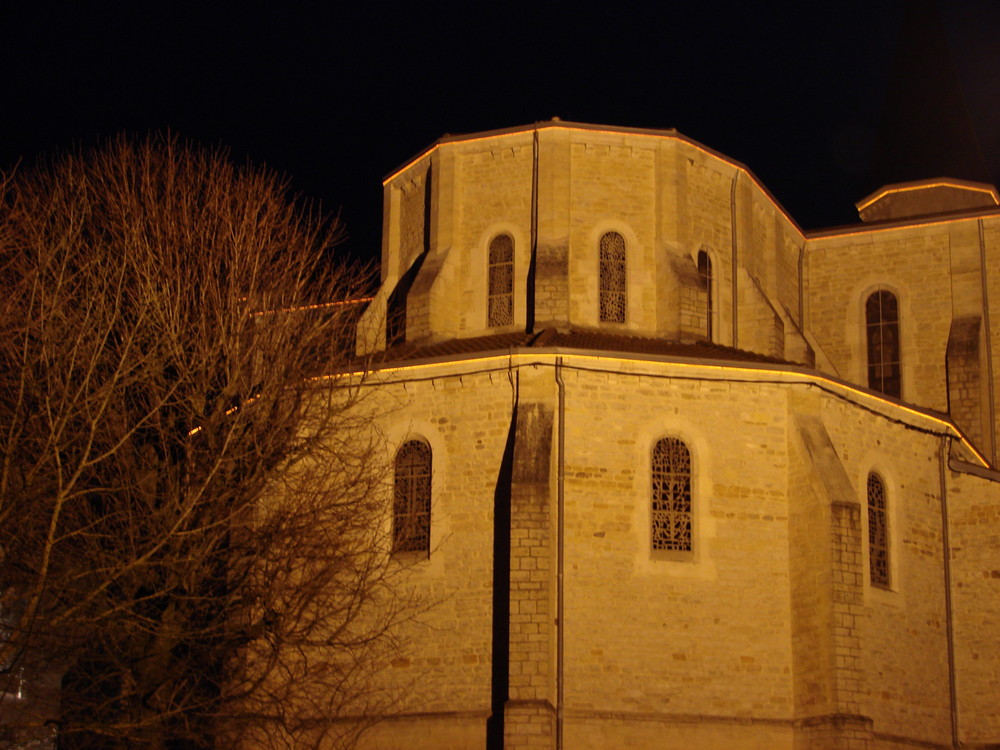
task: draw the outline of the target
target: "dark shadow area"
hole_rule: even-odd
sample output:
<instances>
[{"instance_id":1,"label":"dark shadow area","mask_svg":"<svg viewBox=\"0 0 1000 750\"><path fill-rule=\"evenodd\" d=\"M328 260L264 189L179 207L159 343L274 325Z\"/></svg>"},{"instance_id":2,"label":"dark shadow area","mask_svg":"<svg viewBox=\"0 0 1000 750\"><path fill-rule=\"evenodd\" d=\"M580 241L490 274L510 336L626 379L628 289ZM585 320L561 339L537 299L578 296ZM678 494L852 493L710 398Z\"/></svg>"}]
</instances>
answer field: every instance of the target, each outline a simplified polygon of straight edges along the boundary
<instances>
[{"instance_id":1,"label":"dark shadow area","mask_svg":"<svg viewBox=\"0 0 1000 750\"><path fill-rule=\"evenodd\" d=\"M510 599L510 535L511 517L510 513L513 464L518 407L515 401L507 438L494 493L494 515L492 633L491 715L487 721L487 750L501 750L504 746L504 708L509 695L509 621Z\"/></svg>"},{"instance_id":2,"label":"dark shadow area","mask_svg":"<svg viewBox=\"0 0 1000 750\"><path fill-rule=\"evenodd\" d=\"M406 326L407 296L428 253L423 252L399 280L387 300L386 321L386 348L405 343L406 338Z\"/></svg>"},{"instance_id":3,"label":"dark shadow area","mask_svg":"<svg viewBox=\"0 0 1000 750\"><path fill-rule=\"evenodd\" d=\"M432 166L429 165L425 177L423 223L423 250L410 267L400 278L387 300L386 319L386 348L406 342L407 296L429 252L431 241L432 196Z\"/></svg>"},{"instance_id":4,"label":"dark shadow area","mask_svg":"<svg viewBox=\"0 0 1000 750\"><path fill-rule=\"evenodd\" d=\"M538 131L535 129L533 136L533 159L531 205L531 231L529 264L526 279L526 324L525 333L530 334L534 333L535 317L535 283L536 275L538 234L537 221L538 195Z\"/></svg>"},{"instance_id":5,"label":"dark shadow area","mask_svg":"<svg viewBox=\"0 0 1000 750\"><path fill-rule=\"evenodd\" d=\"M526 283L526 322L525 333L530 334L534 333L535 317L535 287L537 250L533 243L531 250Z\"/></svg>"}]
</instances>

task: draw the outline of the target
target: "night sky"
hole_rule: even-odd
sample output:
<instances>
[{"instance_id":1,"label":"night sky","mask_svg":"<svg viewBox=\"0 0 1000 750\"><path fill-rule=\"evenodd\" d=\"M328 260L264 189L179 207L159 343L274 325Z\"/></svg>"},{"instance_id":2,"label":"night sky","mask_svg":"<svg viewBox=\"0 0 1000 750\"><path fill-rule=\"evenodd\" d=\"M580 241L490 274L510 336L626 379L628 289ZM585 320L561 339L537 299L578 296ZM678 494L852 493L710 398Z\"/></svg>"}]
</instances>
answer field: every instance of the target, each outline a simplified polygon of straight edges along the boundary
<instances>
[{"instance_id":1,"label":"night sky","mask_svg":"<svg viewBox=\"0 0 1000 750\"><path fill-rule=\"evenodd\" d=\"M806 230L857 221L853 204L884 182L910 178L892 144L947 154L963 129L976 136L984 177L996 181L1000 162L1000 3L982 0L941 3L939 27L913 8L916 0L848 1L826 3L708 2L654 3L407 3L213 4L162 3L154 10L136 3L8 4L0 11L0 168L122 132L169 130L206 145L226 146L236 160L265 164L289 176L295 189L341 215L348 229L345 251L359 257L377 257L381 227L381 178L440 136L520 125L557 116L565 120L651 128L673 128L747 165ZM886 133L887 126L907 129L907 139ZM899 41L907 12L912 30Z\"/></svg>"}]
</instances>

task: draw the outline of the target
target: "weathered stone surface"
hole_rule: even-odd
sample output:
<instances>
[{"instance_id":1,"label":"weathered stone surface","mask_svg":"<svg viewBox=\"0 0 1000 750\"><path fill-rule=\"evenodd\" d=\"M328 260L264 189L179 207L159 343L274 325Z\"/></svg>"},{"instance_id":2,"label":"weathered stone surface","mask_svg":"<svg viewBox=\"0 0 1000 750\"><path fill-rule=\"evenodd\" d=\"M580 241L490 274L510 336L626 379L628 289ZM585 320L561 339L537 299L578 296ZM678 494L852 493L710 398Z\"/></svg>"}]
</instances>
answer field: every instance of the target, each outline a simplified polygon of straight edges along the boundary
<instances>
[{"instance_id":1,"label":"weathered stone surface","mask_svg":"<svg viewBox=\"0 0 1000 750\"><path fill-rule=\"evenodd\" d=\"M803 233L746 168L672 132L553 124L444 140L386 181L385 298L422 251L428 253L408 296L407 339L464 339L502 332L486 327L487 247L503 231L515 242L515 323L509 331L553 326L689 340L711 327L713 340L791 363L678 361L632 352L589 352L525 348L485 360L466 354L384 371L372 401L375 426L393 448L414 435L428 441L434 456L431 556L408 569L408 586L435 605L400 635L403 655L382 673L385 688L407 686L397 715L368 738L371 748L555 747L559 732L566 748L677 747L809 750L952 747L953 736L970 746L1000 744L1000 484L971 447L991 461L997 425L997 319L1000 307L1000 214L950 215L933 220ZM681 439L690 452L691 549L672 557L652 550L652 450L663 437ZM891 290L898 302L902 395L894 400L868 390L865 301L874 290ZM626 322L600 325L599 237L612 230L626 238ZM890 584L871 585L867 479L875 471L885 485ZM495 601L509 603L502 653L495 653ZM500 556L510 575L494 576L494 540L508 540ZM698 252L711 257L711 279L698 273ZM430 163L434 194L422 194Z\"/></svg>"}]
</instances>

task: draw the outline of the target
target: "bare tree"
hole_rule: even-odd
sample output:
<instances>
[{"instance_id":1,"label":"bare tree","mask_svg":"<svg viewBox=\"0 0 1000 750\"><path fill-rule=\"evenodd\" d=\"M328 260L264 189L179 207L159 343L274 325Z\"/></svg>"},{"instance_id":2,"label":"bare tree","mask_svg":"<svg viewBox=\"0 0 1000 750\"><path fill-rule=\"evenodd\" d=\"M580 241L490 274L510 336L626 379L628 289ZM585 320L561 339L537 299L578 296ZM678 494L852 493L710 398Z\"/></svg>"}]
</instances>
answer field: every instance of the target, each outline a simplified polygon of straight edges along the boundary
<instances>
[{"instance_id":1,"label":"bare tree","mask_svg":"<svg viewBox=\"0 0 1000 750\"><path fill-rule=\"evenodd\" d=\"M59 747L164 748L283 744L348 745L362 724L340 718L373 716L383 709L386 696L370 689L369 672L392 642L392 622L404 612L388 566L384 487L358 375L350 372L355 299L367 276L330 259L340 226L288 198L287 185L266 171L234 167L223 154L197 149L168 136L132 144L123 137L93 151L66 156L7 180L0 225L0 679L5 679L0 714L10 736L26 738L57 734Z\"/></svg>"}]
</instances>

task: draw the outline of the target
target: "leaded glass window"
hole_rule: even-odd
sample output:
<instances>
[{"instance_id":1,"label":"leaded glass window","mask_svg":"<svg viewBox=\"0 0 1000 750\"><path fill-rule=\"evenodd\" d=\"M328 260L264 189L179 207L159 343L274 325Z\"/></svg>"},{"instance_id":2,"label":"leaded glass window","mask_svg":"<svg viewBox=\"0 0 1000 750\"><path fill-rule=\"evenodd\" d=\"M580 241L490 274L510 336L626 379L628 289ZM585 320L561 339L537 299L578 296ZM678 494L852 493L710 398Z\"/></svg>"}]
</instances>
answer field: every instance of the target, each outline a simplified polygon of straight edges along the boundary
<instances>
[{"instance_id":1,"label":"leaded glass window","mask_svg":"<svg viewBox=\"0 0 1000 750\"><path fill-rule=\"evenodd\" d=\"M888 534L887 503L885 484L879 475L873 472L868 475L867 484L868 506L869 555L870 565L870 581L872 585L886 587L890 586Z\"/></svg>"},{"instance_id":2,"label":"leaded glass window","mask_svg":"<svg viewBox=\"0 0 1000 750\"><path fill-rule=\"evenodd\" d=\"M514 249L513 237L506 234L500 234L492 239L489 246L488 283L488 326L513 325Z\"/></svg>"},{"instance_id":3,"label":"leaded glass window","mask_svg":"<svg viewBox=\"0 0 1000 750\"><path fill-rule=\"evenodd\" d=\"M883 288L871 294L865 304L867 350L868 384L870 388L898 398L901 394L901 377L898 304L895 295Z\"/></svg>"},{"instance_id":4,"label":"leaded glass window","mask_svg":"<svg viewBox=\"0 0 1000 750\"><path fill-rule=\"evenodd\" d=\"M399 448L395 461L393 521L393 552L425 552L429 554L430 546L431 478L431 447L422 441L408 441Z\"/></svg>"},{"instance_id":5,"label":"leaded glass window","mask_svg":"<svg viewBox=\"0 0 1000 750\"><path fill-rule=\"evenodd\" d=\"M691 461L689 449L682 440L671 436L658 440L652 451L652 472L651 538L653 551L692 552L692 526Z\"/></svg>"},{"instance_id":6,"label":"leaded glass window","mask_svg":"<svg viewBox=\"0 0 1000 750\"><path fill-rule=\"evenodd\" d=\"M607 232L600 238L599 303L599 312L600 322L624 323L626 319L626 249L624 237L616 232Z\"/></svg>"}]
</instances>

